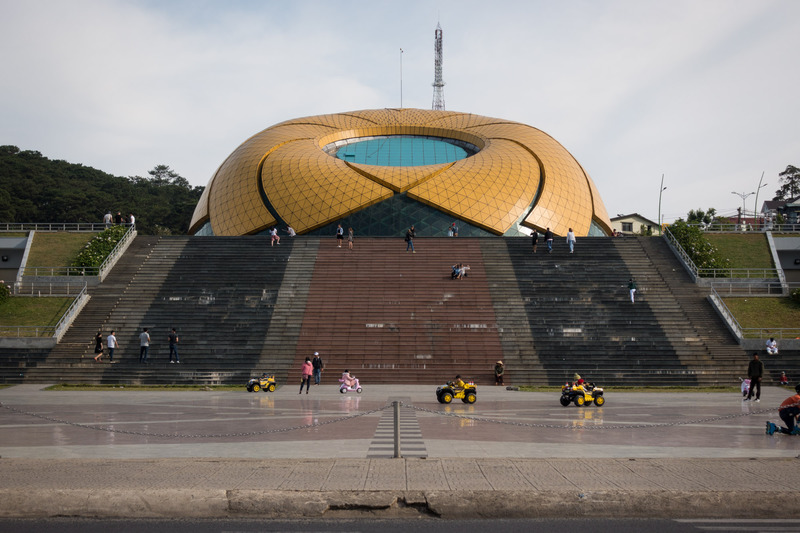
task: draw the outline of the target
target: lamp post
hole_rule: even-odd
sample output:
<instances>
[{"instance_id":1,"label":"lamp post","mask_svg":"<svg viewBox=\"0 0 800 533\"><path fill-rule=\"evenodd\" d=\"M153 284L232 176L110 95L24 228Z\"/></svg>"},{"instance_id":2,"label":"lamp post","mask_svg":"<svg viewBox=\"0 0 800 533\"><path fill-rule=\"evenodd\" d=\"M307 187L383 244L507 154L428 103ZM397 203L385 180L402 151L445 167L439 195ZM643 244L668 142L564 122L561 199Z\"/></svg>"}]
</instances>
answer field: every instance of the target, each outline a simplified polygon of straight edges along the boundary
<instances>
[{"instance_id":1,"label":"lamp post","mask_svg":"<svg viewBox=\"0 0 800 533\"><path fill-rule=\"evenodd\" d=\"M755 194L755 192L744 193L740 193L733 191L731 193L741 197L743 203L741 212L740 213L739 219L738 223L741 224L741 220L743 216L746 218L746 214L745 201L748 196Z\"/></svg>"},{"instance_id":2,"label":"lamp post","mask_svg":"<svg viewBox=\"0 0 800 533\"><path fill-rule=\"evenodd\" d=\"M762 170L762 174L758 187L755 192L756 192L754 207L754 215L756 219L756 220L757 225L759 220L758 216L758 212L757 210L758 204L758 194L760 189L767 186L769 184L765 183L762 184L764 173Z\"/></svg>"},{"instance_id":3,"label":"lamp post","mask_svg":"<svg viewBox=\"0 0 800 533\"><path fill-rule=\"evenodd\" d=\"M659 195L658 212L659 235L662 235L662 230L661 209L661 200L663 191L668 187L664 187L663 183L664 179L664 174L662 174L660 189Z\"/></svg>"}]
</instances>

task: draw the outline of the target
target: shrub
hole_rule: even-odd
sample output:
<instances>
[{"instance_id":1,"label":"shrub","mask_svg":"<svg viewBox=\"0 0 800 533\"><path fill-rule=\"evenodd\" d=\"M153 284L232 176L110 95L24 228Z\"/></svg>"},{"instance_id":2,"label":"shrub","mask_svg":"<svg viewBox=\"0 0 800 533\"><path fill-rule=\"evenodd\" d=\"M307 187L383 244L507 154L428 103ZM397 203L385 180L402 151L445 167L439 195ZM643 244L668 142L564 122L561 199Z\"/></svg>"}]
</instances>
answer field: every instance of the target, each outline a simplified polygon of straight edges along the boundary
<instances>
[{"instance_id":1,"label":"shrub","mask_svg":"<svg viewBox=\"0 0 800 533\"><path fill-rule=\"evenodd\" d=\"M727 260L723 259L716 248L706 239L701 229L696 226L687 224L685 221L679 220L672 224L669 229L678 242L694 263L698 269L721 269L728 268ZM723 273L717 273L718 278Z\"/></svg>"},{"instance_id":2,"label":"shrub","mask_svg":"<svg viewBox=\"0 0 800 533\"><path fill-rule=\"evenodd\" d=\"M96 268L100 266L110 254L127 231L127 226L114 226L99 233L86 244L71 265L72 267L85 268Z\"/></svg>"},{"instance_id":3,"label":"shrub","mask_svg":"<svg viewBox=\"0 0 800 533\"><path fill-rule=\"evenodd\" d=\"M0 284L0 304L6 302L9 298L10 300L11 295L10 291L7 285L3 282L1 283Z\"/></svg>"},{"instance_id":4,"label":"shrub","mask_svg":"<svg viewBox=\"0 0 800 533\"><path fill-rule=\"evenodd\" d=\"M797 288L792 291L790 295L791 299L796 302L800 303L800 288Z\"/></svg>"}]
</instances>

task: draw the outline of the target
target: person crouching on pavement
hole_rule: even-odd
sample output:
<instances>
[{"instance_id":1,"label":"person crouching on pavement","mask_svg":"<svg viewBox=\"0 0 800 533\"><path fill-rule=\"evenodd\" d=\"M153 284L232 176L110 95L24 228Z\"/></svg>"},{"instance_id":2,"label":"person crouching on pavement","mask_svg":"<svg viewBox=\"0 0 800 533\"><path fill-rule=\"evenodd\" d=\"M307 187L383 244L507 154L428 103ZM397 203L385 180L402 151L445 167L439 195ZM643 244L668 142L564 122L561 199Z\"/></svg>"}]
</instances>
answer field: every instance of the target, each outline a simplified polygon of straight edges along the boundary
<instances>
[{"instance_id":1,"label":"person crouching on pavement","mask_svg":"<svg viewBox=\"0 0 800 533\"><path fill-rule=\"evenodd\" d=\"M796 394L784 400L779 408L779 415L786 427L779 427L774 423L766 421L766 434L771 435L777 431L784 434L795 435L800 435L800 427L796 425L798 417L800 414L800 383L795 388Z\"/></svg>"}]
</instances>

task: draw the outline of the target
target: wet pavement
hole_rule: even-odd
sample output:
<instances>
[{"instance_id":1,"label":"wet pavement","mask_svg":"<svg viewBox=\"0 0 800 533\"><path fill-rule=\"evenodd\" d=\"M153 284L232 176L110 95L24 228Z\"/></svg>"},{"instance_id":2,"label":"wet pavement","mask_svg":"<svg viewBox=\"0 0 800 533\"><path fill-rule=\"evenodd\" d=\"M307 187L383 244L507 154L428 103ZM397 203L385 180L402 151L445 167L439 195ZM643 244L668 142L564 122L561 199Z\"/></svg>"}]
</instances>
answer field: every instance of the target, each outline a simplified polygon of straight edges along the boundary
<instances>
[{"instance_id":1,"label":"wet pavement","mask_svg":"<svg viewBox=\"0 0 800 533\"><path fill-rule=\"evenodd\" d=\"M299 396L295 387L282 386L276 392L216 391L149 391L121 390L82 392L43 391L41 385L21 385L0 390L0 455L4 458L175 458L197 457L238 458L374 458L394 456L393 401L399 401L401 454L405 457L581 458L642 458L797 457L800 441L782 435L766 436L763 428L767 419L778 422L777 405L791 394L788 389L765 388L760 403L742 401L738 393L632 393L607 391L605 406L561 407L558 392L538 393L511 391L501 387L479 387L477 403L469 405L456 401L448 406L437 403L432 386L365 386L362 394L340 394L336 385L322 384Z\"/></svg>"},{"instance_id":2,"label":"wet pavement","mask_svg":"<svg viewBox=\"0 0 800 533\"><path fill-rule=\"evenodd\" d=\"M561 407L558 392L530 393L480 386L476 404L438 404L431 386L364 386L363 394L340 394L336 385L323 384L300 396L294 386L269 392L223 391L140 391L125 389L85 392L44 391L41 385L21 385L0 390L0 517L213 518L246 517L290 518L367 516L376 517L502 518L581 517L742 518L772 517L779 508L784 518L800 516L795 500L800 486L799 438L764 434L765 419L777 421L777 407L790 391L766 387L760 403L742 402L738 393L607 393L605 406ZM402 458L394 458L395 404Z\"/></svg>"}]
</instances>

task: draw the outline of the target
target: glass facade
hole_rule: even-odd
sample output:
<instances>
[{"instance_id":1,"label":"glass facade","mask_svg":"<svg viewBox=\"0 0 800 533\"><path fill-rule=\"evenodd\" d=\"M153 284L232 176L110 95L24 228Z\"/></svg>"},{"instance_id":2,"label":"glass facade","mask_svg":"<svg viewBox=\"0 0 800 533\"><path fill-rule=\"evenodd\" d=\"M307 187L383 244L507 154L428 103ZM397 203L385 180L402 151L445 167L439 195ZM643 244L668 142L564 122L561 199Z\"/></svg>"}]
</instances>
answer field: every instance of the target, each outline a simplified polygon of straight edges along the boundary
<instances>
[{"instance_id":1,"label":"glass facade","mask_svg":"<svg viewBox=\"0 0 800 533\"><path fill-rule=\"evenodd\" d=\"M352 139L343 142L336 150L335 154L337 158L347 162L370 165L398 167L403 166L418 166L451 163L465 158L477 152L477 148L452 140L432 137L404 136L383 136Z\"/></svg>"}]
</instances>

